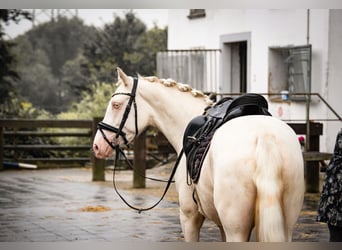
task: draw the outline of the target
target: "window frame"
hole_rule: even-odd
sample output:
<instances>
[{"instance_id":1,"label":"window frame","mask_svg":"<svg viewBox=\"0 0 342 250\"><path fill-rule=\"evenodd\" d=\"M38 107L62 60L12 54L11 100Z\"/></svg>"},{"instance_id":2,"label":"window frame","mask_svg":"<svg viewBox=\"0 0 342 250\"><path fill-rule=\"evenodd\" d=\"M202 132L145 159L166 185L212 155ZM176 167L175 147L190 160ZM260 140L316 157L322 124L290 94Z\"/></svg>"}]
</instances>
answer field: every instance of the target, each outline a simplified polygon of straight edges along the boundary
<instances>
[{"instance_id":1,"label":"window frame","mask_svg":"<svg viewBox=\"0 0 342 250\"><path fill-rule=\"evenodd\" d=\"M307 45L278 47L269 47L269 54L268 61L269 65L268 74L268 92L271 93L270 100L275 102L280 101L306 101L307 97L306 95L298 95L298 93L311 93L311 81L312 59L312 44ZM288 95L282 95L281 91L288 91Z\"/></svg>"},{"instance_id":2,"label":"window frame","mask_svg":"<svg viewBox=\"0 0 342 250\"><path fill-rule=\"evenodd\" d=\"M190 9L189 11L189 15L187 16L189 19L204 18L206 15L205 9Z\"/></svg>"}]
</instances>

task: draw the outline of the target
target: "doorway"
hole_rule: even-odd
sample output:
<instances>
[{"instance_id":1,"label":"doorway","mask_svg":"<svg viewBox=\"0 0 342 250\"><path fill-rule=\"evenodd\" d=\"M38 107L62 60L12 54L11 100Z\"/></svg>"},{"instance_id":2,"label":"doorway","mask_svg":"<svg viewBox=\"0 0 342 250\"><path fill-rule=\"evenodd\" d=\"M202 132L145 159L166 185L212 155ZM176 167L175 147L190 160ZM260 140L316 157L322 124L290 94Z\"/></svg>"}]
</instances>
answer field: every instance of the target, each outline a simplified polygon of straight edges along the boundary
<instances>
[{"instance_id":1,"label":"doorway","mask_svg":"<svg viewBox=\"0 0 342 250\"><path fill-rule=\"evenodd\" d=\"M220 92L237 93L246 93L248 88L248 75L249 55L250 37L250 33L238 33L240 34L227 35L221 36L222 61L221 66L221 79L219 88Z\"/></svg>"}]
</instances>

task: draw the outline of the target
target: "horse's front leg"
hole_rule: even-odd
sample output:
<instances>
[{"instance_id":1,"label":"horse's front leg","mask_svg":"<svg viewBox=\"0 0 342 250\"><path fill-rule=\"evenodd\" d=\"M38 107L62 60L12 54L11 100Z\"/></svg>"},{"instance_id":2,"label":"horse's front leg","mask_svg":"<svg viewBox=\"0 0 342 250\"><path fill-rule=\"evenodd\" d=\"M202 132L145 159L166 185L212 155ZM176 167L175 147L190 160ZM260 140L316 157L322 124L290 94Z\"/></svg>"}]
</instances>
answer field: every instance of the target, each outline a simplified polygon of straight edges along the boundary
<instances>
[{"instance_id":1,"label":"horse's front leg","mask_svg":"<svg viewBox=\"0 0 342 250\"><path fill-rule=\"evenodd\" d=\"M192 242L199 241L200 230L205 218L199 211L197 205L194 200L192 195L193 191L192 187L183 182L182 184L178 184L177 188L178 190L179 201L180 207L180 220L185 241L188 242Z\"/></svg>"},{"instance_id":2,"label":"horse's front leg","mask_svg":"<svg viewBox=\"0 0 342 250\"><path fill-rule=\"evenodd\" d=\"M180 208L180 221L184 238L186 242L192 242L199 241L200 230L205 219L203 215L199 212L198 207L193 198L193 186L187 184L186 167L185 157L184 156L180 163L175 177L176 182L176 189L177 189Z\"/></svg>"},{"instance_id":3,"label":"horse's front leg","mask_svg":"<svg viewBox=\"0 0 342 250\"><path fill-rule=\"evenodd\" d=\"M183 206L185 207L180 206L180 220L185 241L188 242L192 242L199 241L200 231L201 228L205 218L202 214L200 214L195 203L193 207L189 206L191 204L187 204Z\"/></svg>"}]
</instances>

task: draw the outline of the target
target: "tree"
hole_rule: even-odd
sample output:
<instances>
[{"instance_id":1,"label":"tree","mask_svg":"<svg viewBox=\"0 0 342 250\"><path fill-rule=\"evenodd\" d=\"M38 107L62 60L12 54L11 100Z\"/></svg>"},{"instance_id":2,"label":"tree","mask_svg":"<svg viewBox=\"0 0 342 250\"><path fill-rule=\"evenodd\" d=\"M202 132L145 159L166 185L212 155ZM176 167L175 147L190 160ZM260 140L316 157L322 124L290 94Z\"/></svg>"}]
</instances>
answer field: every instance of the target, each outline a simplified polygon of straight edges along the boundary
<instances>
[{"instance_id":1,"label":"tree","mask_svg":"<svg viewBox=\"0 0 342 250\"><path fill-rule=\"evenodd\" d=\"M76 17L70 19L63 17L59 17L56 19L42 24L27 32L27 35L34 49L40 49L45 52L50 60L49 64L52 72L55 77L60 77L60 71L64 64L66 62L75 58L79 53L83 45L83 43L89 36L91 32L91 28L84 25L82 20Z\"/></svg>"},{"instance_id":2,"label":"tree","mask_svg":"<svg viewBox=\"0 0 342 250\"><path fill-rule=\"evenodd\" d=\"M32 20L32 15L27 11L16 9L0 9L0 20L6 24L9 24L10 21L13 21L17 23L23 18L25 18L29 20ZM1 32L3 32L2 29L1 27Z\"/></svg>"},{"instance_id":3,"label":"tree","mask_svg":"<svg viewBox=\"0 0 342 250\"><path fill-rule=\"evenodd\" d=\"M51 112L55 113L59 112L59 88L57 79L53 75L49 66L49 58L43 49L34 49L28 37L26 36L19 36L16 40L17 46L13 49L13 53L18 59L16 66L16 70L21 78L13 82L13 86L17 89L18 93L25 98L35 106L41 108L49 110Z\"/></svg>"},{"instance_id":4,"label":"tree","mask_svg":"<svg viewBox=\"0 0 342 250\"><path fill-rule=\"evenodd\" d=\"M91 92L92 86L99 82L114 83L117 78L115 70L117 66L123 67L128 74L133 75L139 73L145 75L155 74L156 67L155 62L155 56L158 51L166 49L167 30L156 27L150 30L146 30L146 26L140 19L136 18L133 12L128 12L124 18L116 17L112 23L105 25L103 29L98 29L84 25L82 20L75 18L68 19L60 17L54 20L39 25L13 40L18 45L10 49L17 60L16 67L11 68L20 78L9 80L10 85L16 88L18 93L37 108L45 109L54 114L67 111L73 103L77 103L82 100L84 91Z\"/></svg>"},{"instance_id":5,"label":"tree","mask_svg":"<svg viewBox=\"0 0 342 250\"><path fill-rule=\"evenodd\" d=\"M167 28L161 29L156 26L149 30L146 30L145 24L135 16L133 12L130 12L126 14L125 18L116 17L113 23L106 25L103 30L97 33L94 40L90 43L86 43L84 53L85 57L89 59L89 70L101 76L98 80L108 82L112 81L116 77L113 69L117 66L122 67L129 75L135 75L138 73L144 75L156 75L156 55L158 51L167 50ZM108 66L111 65L111 70Z\"/></svg>"},{"instance_id":6,"label":"tree","mask_svg":"<svg viewBox=\"0 0 342 250\"><path fill-rule=\"evenodd\" d=\"M11 54L11 49L15 44L12 42L6 41L4 38L5 35L3 25L8 25L12 21L18 23L22 18L31 19L31 16L29 12L20 10L12 9L0 9L0 66L1 64L0 71L0 104L3 105L10 100L11 94L9 94L15 90L12 85L12 81L17 79L20 77L17 73L13 68L16 62L15 57Z\"/></svg>"},{"instance_id":7,"label":"tree","mask_svg":"<svg viewBox=\"0 0 342 250\"><path fill-rule=\"evenodd\" d=\"M90 61L90 66L99 71L104 64L109 63L112 65L113 69L117 66L123 67L128 74L137 74L135 65L125 57L126 54L134 51L134 47L138 38L146 32L146 25L139 19L135 16L133 12L128 12L125 16L125 18L116 17L113 23L110 24L106 24L102 31L98 32L94 40L85 45L84 55ZM114 70L109 74L107 79L100 79L107 82L114 80Z\"/></svg>"},{"instance_id":8,"label":"tree","mask_svg":"<svg viewBox=\"0 0 342 250\"><path fill-rule=\"evenodd\" d=\"M11 91L13 91L13 87L10 79L18 79L18 74L13 69L13 65L15 61L15 59L13 56L10 52L11 47L15 44L13 44L3 40L0 40L0 66L1 64L0 71L0 96L2 97L0 101L0 104L3 104L9 97Z\"/></svg>"},{"instance_id":9,"label":"tree","mask_svg":"<svg viewBox=\"0 0 342 250\"><path fill-rule=\"evenodd\" d=\"M91 86L90 91L84 91L81 93L82 97L79 102L75 102L71 105L69 111L58 114L58 118L63 119L75 119L79 118L86 119L91 119L94 117L102 116L105 112L108 104L108 101L115 90L115 85L108 83L100 83L98 82Z\"/></svg>"},{"instance_id":10,"label":"tree","mask_svg":"<svg viewBox=\"0 0 342 250\"><path fill-rule=\"evenodd\" d=\"M71 102L76 101L81 97L81 92L89 90L90 86L96 81L90 75L89 71L85 70L84 65L87 64L87 59L80 53L73 59L65 62L61 70L62 79L61 83L64 89L64 100L68 103L73 103Z\"/></svg>"},{"instance_id":11,"label":"tree","mask_svg":"<svg viewBox=\"0 0 342 250\"><path fill-rule=\"evenodd\" d=\"M82 65L88 63L82 55L83 42L91 37L94 29L84 25L82 20L75 18L70 19L59 17L54 21L50 21L37 26L26 33L16 38L15 42L19 45L14 49L18 59L17 71L21 79L16 81L15 85L23 96L37 107L44 108L55 114L67 110L70 104L81 96L81 90L87 89L91 83L88 71L85 71Z\"/></svg>"},{"instance_id":12,"label":"tree","mask_svg":"<svg viewBox=\"0 0 342 250\"><path fill-rule=\"evenodd\" d=\"M125 54L125 60L129 61L132 65L136 65L136 69L140 74L145 75L156 75L156 56L157 52L167 50L167 28L161 29L156 26L140 36L137 40L134 46L134 51L130 53L129 52Z\"/></svg>"}]
</instances>

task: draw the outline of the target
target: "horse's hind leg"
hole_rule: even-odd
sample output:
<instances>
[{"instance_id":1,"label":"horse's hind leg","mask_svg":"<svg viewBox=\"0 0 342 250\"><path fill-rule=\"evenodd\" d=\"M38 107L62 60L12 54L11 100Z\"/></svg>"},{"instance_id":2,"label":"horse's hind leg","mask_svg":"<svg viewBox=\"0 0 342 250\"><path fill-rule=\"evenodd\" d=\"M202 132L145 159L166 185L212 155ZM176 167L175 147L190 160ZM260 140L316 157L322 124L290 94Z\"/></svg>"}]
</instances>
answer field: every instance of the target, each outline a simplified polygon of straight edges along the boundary
<instances>
[{"instance_id":1,"label":"horse's hind leg","mask_svg":"<svg viewBox=\"0 0 342 250\"><path fill-rule=\"evenodd\" d=\"M254 197L253 190L247 189L237 183L237 180L232 179L225 183L218 183L215 189L214 194L214 200L215 206L225 233L225 240L231 242L242 242L249 241L254 221ZM228 197L226 190L230 190ZM234 188L227 186L230 183Z\"/></svg>"},{"instance_id":2,"label":"horse's hind leg","mask_svg":"<svg viewBox=\"0 0 342 250\"><path fill-rule=\"evenodd\" d=\"M224 231L223 226L218 226L221 234L221 238L224 243L226 240L226 236Z\"/></svg>"},{"instance_id":3,"label":"horse's hind leg","mask_svg":"<svg viewBox=\"0 0 342 250\"><path fill-rule=\"evenodd\" d=\"M249 217L247 216L242 216L238 214L240 210L236 208L230 208L224 212L220 213L220 217L225 217L223 224L223 230L225 231L221 231L222 239L223 241L232 242L247 242L251 239L250 238L253 227Z\"/></svg>"}]
</instances>

